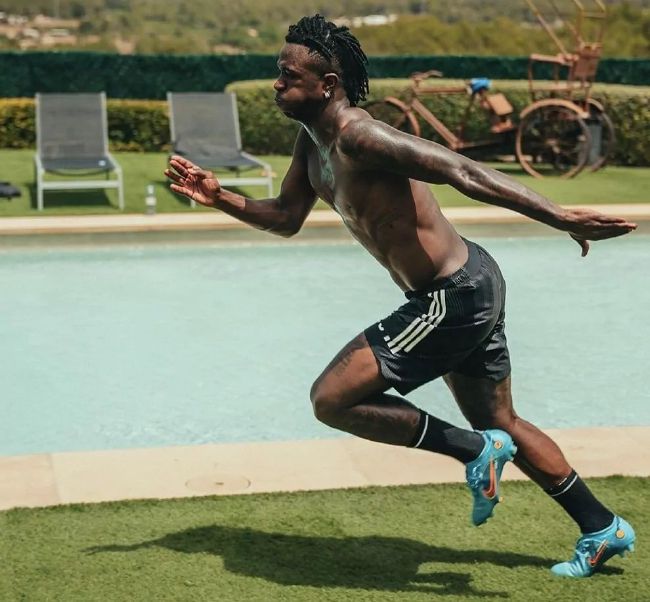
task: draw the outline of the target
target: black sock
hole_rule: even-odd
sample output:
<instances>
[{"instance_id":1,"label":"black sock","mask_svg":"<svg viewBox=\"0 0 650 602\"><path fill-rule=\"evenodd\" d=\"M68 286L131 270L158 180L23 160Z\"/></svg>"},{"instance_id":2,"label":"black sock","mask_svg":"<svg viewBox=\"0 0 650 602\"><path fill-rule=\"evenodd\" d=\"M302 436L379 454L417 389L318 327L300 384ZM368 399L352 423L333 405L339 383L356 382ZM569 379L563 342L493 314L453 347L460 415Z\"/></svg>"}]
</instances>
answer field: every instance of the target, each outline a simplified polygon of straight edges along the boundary
<instances>
[{"instance_id":1,"label":"black sock","mask_svg":"<svg viewBox=\"0 0 650 602\"><path fill-rule=\"evenodd\" d=\"M610 525L614 519L614 514L598 501L576 472L572 470L570 474L559 483L546 491L554 500L558 502L578 525L582 533L590 533L602 530Z\"/></svg>"},{"instance_id":2,"label":"black sock","mask_svg":"<svg viewBox=\"0 0 650 602\"><path fill-rule=\"evenodd\" d=\"M450 456L464 463L474 460L482 451L485 444L483 437L477 432L459 428L432 416L421 410L418 428L410 447L421 449Z\"/></svg>"}]
</instances>

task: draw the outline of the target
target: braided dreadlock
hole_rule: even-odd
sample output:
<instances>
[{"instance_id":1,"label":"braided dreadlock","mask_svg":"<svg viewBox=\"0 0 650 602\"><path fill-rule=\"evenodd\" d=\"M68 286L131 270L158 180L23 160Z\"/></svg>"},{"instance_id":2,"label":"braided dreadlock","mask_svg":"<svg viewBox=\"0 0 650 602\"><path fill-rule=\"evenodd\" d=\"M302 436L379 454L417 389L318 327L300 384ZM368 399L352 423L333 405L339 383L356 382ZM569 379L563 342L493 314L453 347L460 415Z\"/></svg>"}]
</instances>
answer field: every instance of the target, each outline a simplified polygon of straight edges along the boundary
<instances>
[{"instance_id":1,"label":"braided dreadlock","mask_svg":"<svg viewBox=\"0 0 650 602\"><path fill-rule=\"evenodd\" d=\"M335 63L340 66L343 85L351 105L356 106L359 101L364 101L369 90L368 75L366 70L367 58L355 36L350 33L349 28L344 26L338 27L332 22L328 22L320 14L309 17L302 17L296 25L291 25L285 38L285 42L303 45L319 55L331 64Z\"/></svg>"}]
</instances>

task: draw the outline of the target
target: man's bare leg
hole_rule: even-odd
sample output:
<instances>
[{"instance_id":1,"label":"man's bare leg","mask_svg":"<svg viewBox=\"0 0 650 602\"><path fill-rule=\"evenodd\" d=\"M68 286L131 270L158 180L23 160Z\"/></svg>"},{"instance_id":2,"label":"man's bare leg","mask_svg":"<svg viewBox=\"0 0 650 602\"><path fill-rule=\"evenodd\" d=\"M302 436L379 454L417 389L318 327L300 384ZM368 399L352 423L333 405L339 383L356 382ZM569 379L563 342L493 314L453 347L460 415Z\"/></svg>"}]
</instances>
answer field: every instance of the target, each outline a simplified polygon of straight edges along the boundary
<instances>
[{"instance_id":1,"label":"man's bare leg","mask_svg":"<svg viewBox=\"0 0 650 602\"><path fill-rule=\"evenodd\" d=\"M467 462L475 458L482 450L484 444L482 436L466 429L461 429L424 413L406 400L395 395L385 393L390 386L381 374L376 359L362 333L345 346L329 364L313 385L311 392L311 398L316 418L330 426L369 440L401 446L413 446L416 441L422 449L451 456L462 462ZM426 434L422 429L423 414L427 416Z\"/></svg>"},{"instance_id":2,"label":"man's bare leg","mask_svg":"<svg viewBox=\"0 0 650 602\"><path fill-rule=\"evenodd\" d=\"M571 468L561 450L553 440L539 429L517 415L513 408L510 377L496 383L492 380L472 378L455 373L450 373L444 377L462 412L474 429L496 428L504 430L510 434L519 448L514 462L523 472L544 489L548 489L558 483L569 475Z\"/></svg>"},{"instance_id":3,"label":"man's bare leg","mask_svg":"<svg viewBox=\"0 0 650 602\"><path fill-rule=\"evenodd\" d=\"M635 539L634 529L622 517L615 515L598 501L578 475L572 470L563 454L555 442L536 427L518 416L512 406L510 377L498 383L485 379L478 379L452 373L445 376L445 381L451 390L461 410L475 429L480 429L497 427L509 433L519 448L514 463L559 503L578 525L582 533L576 545L576 552L571 560L554 565L551 570L555 575L567 577L589 577L612 556L633 550Z\"/></svg>"},{"instance_id":4,"label":"man's bare leg","mask_svg":"<svg viewBox=\"0 0 650 602\"><path fill-rule=\"evenodd\" d=\"M419 419L419 413L416 407L401 398L383 395L390 386L381 375L374 355L368 346L363 335L359 335L349 343L339 352L313 384L310 395L316 417L325 424L363 438L384 443L406 446L413 438Z\"/></svg>"},{"instance_id":5,"label":"man's bare leg","mask_svg":"<svg viewBox=\"0 0 650 602\"><path fill-rule=\"evenodd\" d=\"M483 434L457 427L418 409L403 398L385 393L389 385L382 376L373 352L369 347L365 335L361 334L342 349L312 386L311 397L315 413L319 420L331 426L367 439L390 444L413 447L451 457L465 464L467 482L474 498L471 520L477 525L484 523L492 514L494 506L498 503L498 485L503 465L512 458L516 449L509 434L499 430L490 430Z\"/></svg>"},{"instance_id":6,"label":"man's bare leg","mask_svg":"<svg viewBox=\"0 0 650 602\"><path fill-rule=\"evenodd\" d=\"M510 377L498 382L487 379L473 378L451 372L444 377L461 410L472 426L477 429L498 428L509 433L518 447L514 462L518 467L557 501L576 522L584 534L599 531L612 523L615 515L599 502L573 470L560 449L552 439L535 426L519 417L513 409Z\"/></svg>"}]
</instances>

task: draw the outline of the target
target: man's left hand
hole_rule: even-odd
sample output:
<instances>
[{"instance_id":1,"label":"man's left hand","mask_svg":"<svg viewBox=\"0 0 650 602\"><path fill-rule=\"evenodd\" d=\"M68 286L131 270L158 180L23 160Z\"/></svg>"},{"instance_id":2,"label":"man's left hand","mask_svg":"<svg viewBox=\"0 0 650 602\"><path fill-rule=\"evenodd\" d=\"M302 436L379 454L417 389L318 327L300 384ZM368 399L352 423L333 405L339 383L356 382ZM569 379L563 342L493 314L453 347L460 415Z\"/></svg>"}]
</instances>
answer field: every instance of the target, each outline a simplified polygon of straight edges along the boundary
<instances>
[{"instance_id":1,"label":"man's left hand","mask_svg":"<svg viewBox=\"0 0 650 602\"><path fill-rule=\"evenodd\" d=\"M628 221L624 218L606 215L590 209L566 209L563 218L564 225L563 229L579 244L582 250L582 257L586 256L589 250L589 240L601 240L616 237L629 233L637 228L636 224Z\"/></svg>"}]
</instances>

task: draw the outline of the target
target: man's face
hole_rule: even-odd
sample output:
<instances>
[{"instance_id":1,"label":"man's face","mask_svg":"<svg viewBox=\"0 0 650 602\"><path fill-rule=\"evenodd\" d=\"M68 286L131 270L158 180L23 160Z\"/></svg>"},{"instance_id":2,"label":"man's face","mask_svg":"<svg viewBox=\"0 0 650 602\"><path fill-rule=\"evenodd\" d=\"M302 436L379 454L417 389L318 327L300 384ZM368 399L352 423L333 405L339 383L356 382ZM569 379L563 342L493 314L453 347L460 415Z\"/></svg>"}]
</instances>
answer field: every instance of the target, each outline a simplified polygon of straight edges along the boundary
<instances>
[{"instance_id":1,"label":"man's face","mask_svg":"<svg viewBox=\"0 0 650 602\"><path fill-rule=\"evenodd\" d=\"M299 44L287 43L280 52L277 64L280 71L280 75L274 84L276 104L285 115L293 119L300 120L307 119L316 112L317 107L321 106L324 96L324 82L322 78L322 71L319 67L317 57L310 53L308 48Z\"/></svg>"}]
</instances>

